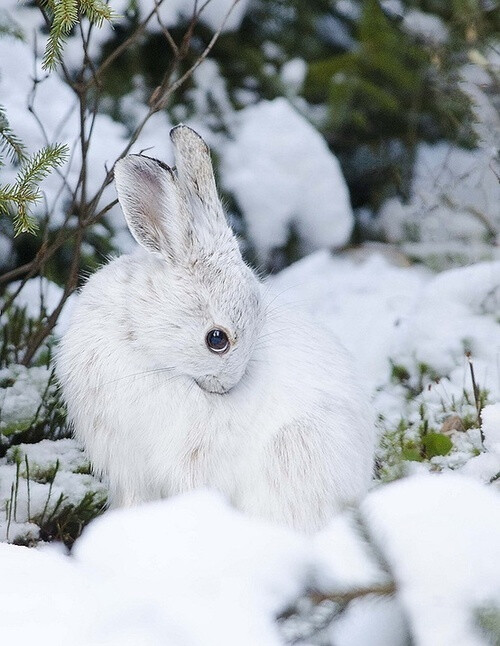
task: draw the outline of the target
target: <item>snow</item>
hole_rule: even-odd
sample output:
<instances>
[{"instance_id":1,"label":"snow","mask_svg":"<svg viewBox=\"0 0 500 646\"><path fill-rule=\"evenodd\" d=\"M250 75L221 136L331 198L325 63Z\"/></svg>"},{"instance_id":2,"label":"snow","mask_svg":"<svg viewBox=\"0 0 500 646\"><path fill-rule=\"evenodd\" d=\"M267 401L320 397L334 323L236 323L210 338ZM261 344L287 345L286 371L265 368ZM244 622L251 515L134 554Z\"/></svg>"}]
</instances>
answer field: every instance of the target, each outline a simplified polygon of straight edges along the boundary
<instances>
[{"instance_id":1,"label":"snow","mask_svg":"<svg viewBox=\"0 0 500 646\"><path fill-rule=\"evenodd\" d=\"M281 80L287 88L287 90L293 94L297 94L301 91L307 72L307 64L302 58L293 58L286 62L282 67L280 73Z\"/></svg>"},{"instance_id":2,"label":"snow","mask_svg":"<svg viewBox=\"0 0 500 646\"><path fill-rule=\"evenodd\" d=\"M443 474L439 476L426 476L411 478L377 490L361 505L361 512L371 533L393 572L400 592L399 597L415 636L415 642L422 646L455 645L473 646L485 643L473 625L474 611L484 604L500 602L500 544L497 539L500 528L500 498L497 492L464 477Z\"/></svg>"},{"instance_id":3,"label":"snow","mask_svg":"<svg viewBox=\"0 0 500 646\"><path fill-rule=\"evenodd\" d=\"M38 409L42 402L42 393L46 388L50 378L51 372L47 367L33 367L29 369L19 364L12 367L0 369L0 382L6 381L9 385L0 390L0 408L1 412L0 431L6 435L9 431L9 427L13 426L14 428L23 427L35 418Z\"/></svg>"},{"instance_id":4,"label":"snow","mask_svg":"<svg viewBox=\"0 0 500 646\"><path fill-rule=\"evenodd\" d=\"M500 403L496 403L484 407L481 412L482 424L482 429L484 436L484 444L486 448L496 454L496 456L500 461ZM500 473L500 468L498 470Z\"/></svg>"},{"instance_id":5,"label":"snow","mask_svg":"<svg viewBox=\"0 0 500 646\"><path fill-rule=\"evenodd\" d=\"M387 582L387 575L382 568L373 558L372 550L366 540L361 536L359 524L355 515L347 513L333 519L327 528L316 535L313 539L314 568L315 566L314 578L316 585L322 590L348 591L357 588L366 588L375 584L382 584Z\"/></svg>"},{"instance_id":6,"label":"snow","mask_svg":"<svg viewBox=\"0 0 500 646\"><path fill-rule=\"evenodd\" d=\"M212 0L204 6L199 19L215 32L221 27L227 13L230 11L229 16L223 27L223 32L234 31L238 29L243 19L248 7L248 0L238 0L235 4L234 0ZM170 27L177 25L180 17L185 18L191 18L196 4L198 9L205 4L196 3L192 0L170 0L161 4L158 11L161 21L165 26ZM155 6L154 0L141 0L140 6L141 16L146 17ZM157 21L153 21L150 26L150 30L160 30L161 27ZM121 0L122 4L123 10L127 4ZM231 8L234 3L234 8Z\"/></svg>"},{"instance_id":7,"label":"snow","mask_svg":"<svg viewBox=\"0 0 500 646\"><path fill-rule=\"evenodd\" d=\"M234 111L227 92L226 82L221 73L218 64L212 60L206 59L195 71L193 76L194 86L188 93L189 98L192 102L198 115L202 115L202 119L190 120L191 126L204 137L205 141L216 149L220 146L220 136L216 134L221 125L226 128L230 127ZM217 116L211 115L213 105L216 109ZM185 120L180 117L180 121Z\"/></svg>"},{"instance_id":8,"label":"snow","mask_svg":"<svg viewBox=\"0 0 500 646\"><path fill-rule=\"evenodd\" d=\"M316 583L322 591L338 589L335 585L344 556L363 550L358 566L371 557L364 570L364 587L380 585L380 565L385 564L385 577L396 583L396 596L392 599L368 597L354 602L329 631L333 644L355 646L366 646L374 644L400 646L409 643L409 629L414 641L422 646L474 645L485 644L475 624L475 613L481 606L500 604L500 547L497 538L500 527L500 496L495 491L470 479L455 475L427 475L408 478L377 489L369 494L356 513L348 512L342 519L336 519L320 535L324 553L320 561L323 571ZM354 567L350 588L360 587L358 568ZM344 535L345 547L336 552L334 547L340 545L339 536ZM361 523L362 530L345 532L347 526L353 528ZM348 587L343 577L340 589ZM348 576L351 568L345 568Z\"/></svg>"},{"instance_id":9,"label":"snow","mask_svg":"<svg viewBox=\"0 0 500 646\"><path fill-rule=\"evenodd\" d=\"M500 474L500 456L497 451L493 453L489 452L482 453L469 458L464 464L460 466L460 473L464 475L472 477L486 484L490 483L492 479ZM491 451L491 445L486 447Z\"/></svg>"},{"instance_id":10,"label":"snow","mask_svg":"<svg viewBox=\"0 0 500 646\"><path fill-rule=\"evenodd\" d=\"M320 17L316 21L316 31L321 41L334 48L349 51L353 49L358 45L352 36L350 30L343 20L328 14Z\"/></svg>"},{"instance_id":11,"label":"snow","mask_svg":"<svg viewBox=\"0 0 500 646\"><path fill-rule=\"evenodd\" d=\"M361 13L361 8L358 2L354 0L337 0L335 7L336 11L341 15L352 20L356 20L360 17Z\"/></svg>"},{"instance_id":12,"label":"snow","mask_svg":"<svg viewBox=\"0 0 500 646\"><path fill-rule=\"evenodd\" d=\"M489 262L450 270L435 277L420 296L418 307L406 326L405 342L418 361L432 365L441 376L450 373L464 355L464 347L469 348L475 358L487 362L490 367L491 374L487 375L489 387L494 388L498 393L498 369L496 362L500 354L500 344L499 325L496 318L500 312L500 262Z\"/></svg>"},{"instance_id":13,"label":"snow","mask_svg":"<svg viewBox=\"0 0 500 646\"><path fill-rule=\"evenodd\" d=\"M334 257L327 251L319 251L290 266L268 281L273 290L278 296L278 303L283 306L303 307L311 312L318 321L330 328L354 356L357 362L359 371L368 386L373 389L387 381L389 366L388 359L391 355L394 340L399 334L402 323L412 315L422 289L431 277L430 272L418 267L397 267L379 254L369 255L365 261L358 261L351 257Z\"/></svg>"},{"instance_id":14,"label":"snow","mask_svg":"<svg viewBox=\"0 0 500 646\"><path fill-rule=\"evenodd\" d=\"M438 16L415 9L410 9L404 14L403 23L403 28L409 33L420 38L426 42L435 45L443 45L448 41L449 35L447 27L442 20Z\"/></svg>"},{"instance_id":15,"label":"snow","mask_svg":"<svg viewBox=\"0 0 500 646\"><path fill-rule=\"evenodd\" d=\"M339 247L346 243L350 236L353 225L353 216L346 184L338 162L319 133L292 106L286 99L278 98L271 101L262 101L255 105L246 107L237 114L239 123L234 130L234 140L228 143L222 153L222 180L225 188L232 191L243 213L249 233L260 261L267 262L272 249L286 245L292 226L297 229L305 253L324 247Z\"/></svg>"},{"instance_id":16,"label":"snow","mask_svg":"<svg viewBox=\"0 0 500 646\"><path fill-rule=\"evenodd\" d=\"M33 444L22 444L11 448L7 453L7 459L11 458L15 451L22 462L26 456L30 464L37 469L45 471L55 468L57 462L61 470L77 471L87 464L81 450L72 439L64 438L56 441L45 439Z\"/></svg>"},{"instance_id":17,"label":"snow","mask_svg":"<svg viewBox=\"0 0 500 646\"><path fill-rule=\"evenodd\" d=\"M405 646L409 643L408 632L408 627L400 604L395 599L361 599L350 604L346 611L328 632L331 638L331 642L337 646Z\"/></svg>"},{"instance_id":18,"label":"snow","mask_svg":"<svg viewBox=\"0 0 500 646\"><path fill-rule=\"evenodd\" d=\"M24 548L0 545L0 568L4 585L0 586L0 606L2 610L2 637L9 643L18 643L15 638L22 626L24 643L89 645L108 644L195 646L254 645L273 646L281 643L273 618L299 595L306 583L310 563L305 539L286 530L251 521L233 510L217 496L202 491L139 508L110 512L90 526L77 545L71 558L52 551L31 551Z\"/></svg>"},{"instance_id":19,"label":"snow","mask_svg":"<svg viewBox=\"0 0 500 646\"><path fill-rule=\"evenodd\" d=\"M404 7L401 0L381 0L380 4L385 14L392 18L401 18L404 13Z\"/></svg>"},{"instance_id":20,"label":"snow","mask_svg":"<svg viewBox=\"0 0 500 646\"><path fill-rule=\"evenodd\" d=\"M364 500L358 513L360 521L353 521L353 512L347 512L316 537L304 537L291 531L246 518L213 493L200 491L136 508L110 512L91 523L69 556L57 549L34 550L8 545L0 545L2 637L12 644L22 625L24 643L89 645L94 644L164 644L198 646L241 644L277 645L284 643L273 619L310 587L329 593L380 583L380 554L388 570L384 577L395 580L396 596L392 599L368 597L357 601L329 629L334 644L405 646L410 627L416 643L426 646L461 644L468 646L485 644L474 622L475 611L486 604L500 603L500 497L496 492L467 478L452 475L426 476L409 478L377 489ZM361 521L367 540L354 527Z\"/></svg>"}]
</instances>

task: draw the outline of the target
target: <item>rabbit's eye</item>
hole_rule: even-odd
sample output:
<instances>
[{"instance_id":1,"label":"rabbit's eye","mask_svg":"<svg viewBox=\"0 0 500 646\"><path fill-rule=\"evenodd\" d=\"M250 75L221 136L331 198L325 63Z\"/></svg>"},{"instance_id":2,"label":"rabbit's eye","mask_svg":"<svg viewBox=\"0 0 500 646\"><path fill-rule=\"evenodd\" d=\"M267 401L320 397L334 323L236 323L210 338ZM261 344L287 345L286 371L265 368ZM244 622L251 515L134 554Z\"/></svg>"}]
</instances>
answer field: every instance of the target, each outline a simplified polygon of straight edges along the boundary
<instances>
[{"instance_id":1,"label":"rabbit's eye","mask_svg":"<svg viewBox=\"0 0 500 646\"><path fill-rule=\"evenodd\" d=\"M206 339L206 343L208 347L212 352L219 353L223 353L228 350L230 345L227 333L220 329L213 329L208 332Z\"/></svg>"}]
</instances>

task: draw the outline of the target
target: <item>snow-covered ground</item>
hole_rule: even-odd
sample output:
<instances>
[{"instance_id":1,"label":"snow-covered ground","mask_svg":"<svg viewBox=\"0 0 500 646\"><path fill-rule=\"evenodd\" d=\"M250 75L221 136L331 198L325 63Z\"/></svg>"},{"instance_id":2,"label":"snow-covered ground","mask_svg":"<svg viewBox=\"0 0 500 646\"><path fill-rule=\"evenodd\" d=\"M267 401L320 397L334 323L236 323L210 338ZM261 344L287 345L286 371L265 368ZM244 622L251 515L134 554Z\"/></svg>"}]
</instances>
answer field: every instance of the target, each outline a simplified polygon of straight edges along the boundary
<instances>
[{"instance_id":1,"label":"snow-covered ground","mask_svg":"<svg viewBox=\"0 0 500 646\"><path fill-rule=\"evenodd\" d=\"M242 645L277 646L284 643L288 626L279 631L274 619L311 587L328 594L345 594L357 589L394 589L393 596L366 596L357 600L329 627L332 643L349 646L403 646L409 642L409 630L421 646L488 645L477 623L481 612L500 605L500 507L498 494L486 486L456 475L411 477L381 488L369 495L355 514L345 513L315 538L305 538L290 531L247 519L232 509L215 494L196 492L139 508L110 512L89 526L70 557L53 547L34 550L0 543L2 638L6 643L52 645L115 645L224 646Z\"/></svg>"},{"instance_id":2,"label":"snow-covered ground","mask_svg":"<svg viewBox=\"0 0 500 646\"><path fill-rule=\"evenodd\" d=\"M358 510L343 515L317 536L306 538L241 517L214 494L195 493L135 510L107 512L84 532L70 557L51 547L35 552L16 546L0 546L2 633L10 644L22 623L20 613L29 608L30 625L23 627L26 642L92 644L279 644L307 629L303 618L278 628L274 619L311 586L325 593L344 594L354 589L396 585L396 596L359 598L326 629L333 643L348 646L404 646L410 629L418 644L433 646L487 644L476 622L481 613L500 606L500 576L497 534L500 529L500 496L495 481L500 471L500 262L488 262L435 274L421 267L396 264L386 248L339 256L323 250L301 260L269 280L280 307L305 308L339 337L354 355L362 379L374 398L381 436L379 475L384 481L410 475L389 485L374 480L374 489ZM34 541L61 494L75 506L91 491L104 498L104 489L88 472L84 457L70 438L11 447L0 462L1 506L7 510L0 522L3 537L23 543ZM3 388L0 408L30 420L36 415L49 374L44 368L11 367L0 374L14 383ZM438 434L451 442L444 454L415 455L410 449L421 446L424 419L428 438ZM466 350L470 352L477 382L489 402L482 410L483 441L478 427ZM43 599L38 592L49 578L58 582ZM446 420L455 415L460 422L446 427ZM27 479L26 458L32 475Z\"/></svg>"}]
</instances>

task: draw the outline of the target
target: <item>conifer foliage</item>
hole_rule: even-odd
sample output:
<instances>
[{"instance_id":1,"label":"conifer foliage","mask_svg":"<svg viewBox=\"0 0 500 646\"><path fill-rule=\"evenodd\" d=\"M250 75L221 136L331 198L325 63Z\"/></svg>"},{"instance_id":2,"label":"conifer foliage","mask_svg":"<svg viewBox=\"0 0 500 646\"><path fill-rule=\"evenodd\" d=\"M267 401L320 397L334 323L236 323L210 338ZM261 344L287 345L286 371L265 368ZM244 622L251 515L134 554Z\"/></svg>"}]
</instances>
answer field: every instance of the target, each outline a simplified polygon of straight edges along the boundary
<instances>
[{"instance_id":1,"label":"conifer foliage","mask_svg":"<svg viewBox=\"0 0 500 646\"><path fill-rule=\"evenodd\" d=\"M82 17L86 17L96 27L101 27L105 20L112 21L116 16L110 7L101 0L42 0L38 3L46 9L47 17L51 24L49 37L43 60L43 67L48 70L54 69L60 60L63 47L67 37Z\"/></svg>"},{"instance_id":2,"label":"conifer foliage","mask_svg":"<svg viewBox=\"0 0 500 646\"><path fill-rule=\"evenodd\" d=\"M2 154L6 155L13 161L19 164L19 170L15 181L10 184L0 184L0 214L6 214L12 210L15 234L24 233L34 233L37 228L37 223L30 213L30 209L41 200L42 196L39 186L40 182L53 170L63 164L67 157L67 146L59 144L48 145L28 157L24 143L16 135L11 128L4 109L0 106L0 168L2 164Z\"/></svg>"}]
</instances>

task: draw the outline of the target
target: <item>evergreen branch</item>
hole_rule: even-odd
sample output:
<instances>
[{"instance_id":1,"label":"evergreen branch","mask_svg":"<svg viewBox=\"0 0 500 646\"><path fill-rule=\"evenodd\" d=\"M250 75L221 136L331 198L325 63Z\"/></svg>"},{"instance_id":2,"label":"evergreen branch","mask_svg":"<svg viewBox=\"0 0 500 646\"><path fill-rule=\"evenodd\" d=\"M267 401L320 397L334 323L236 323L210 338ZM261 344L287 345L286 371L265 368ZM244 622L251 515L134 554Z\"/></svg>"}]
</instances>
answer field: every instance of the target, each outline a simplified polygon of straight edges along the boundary
<instances>
[{"instance_id":1,"label":"evergreen branch","mask_svg":"<svg viewBox=\"0 0 500 646\"><path fill-rule=\"evenodd\" d=\"M35 184L40 182L54 169L61 165L66 161L68 153L68 146L61 144L47 145L29 158L20 170L16 179L16 184L21 192L28 190Z\"/></svg>"},{"instance_id":2,"label":"evergreen branch","mask_svg":"<svg viewBox=\"0 0 500 646\"><path fill-rule=\"evenodd\" d=\"M101 0L80 0L80 7L82 12L92 24L99 28L103 25L104 21L110 22L118 17L118 16L106 3Z\"/></svg>"},{"instance_id":3,"label":"evergreen branch","mask_svg":"<svg viewBox=\"0 0 500 646\"><path fill-rule=\"evenodd\" d=\"M78 0L53 0L47 3L47 7L53 15L49 36L42 63L42 67L49 70L53 69L60 60L64 44L72 28L78 21Z\"/></svg>"},{"instance_id":4,"label":"evergreen branch","mask_svg":"<svg viewBox=\"0 0 500 646\"><path fill-rule=\"evenodd\" d=\"M0 186L0 213L8 213L10 205L14 205L16 210L13 216L13 222L15 235L22 233L34 233L37 229L37 223L29 211L30 207L37 203L42 197L38 185L51 171L65 162L67 158L68 150L66 145L57 144L45 147L27 159L23 158L24 162L13 185Z\"/></svg>"},{"instance_id":5,"label":"evergreen branch","mask_svg":"<svg viewBox=\"0 0 500 646\"><path fill-rule=\"evenodd\" d=\"M13 223L16 236L21 233L35 234L38 228L38 224L34 217L28 212L28 202L23 201L18 203L18 208L13 218ZM31 203L35 203L40 198L39 197Z\"/></svg>"},{"instance_id":6,"label":"evergreen branch","mask_svg":"<svg viewBox=\"0 0 500 646\"><path fill-rule=\"evenodd\" d=\"M111 22L119 16L102 0L39 0L39 4L46 8L52 16L52 23L42 63L43 69L53 70L60 61L65 42L72 30L79 21L83 15L93 24L100 28L105 21Z\"/></svg>"},{"instance_id":7,"label":"evergreen branch","mask_svg":"<svg viewBox=\"0 0 500 646\"><path fill-rule=\"evenodd\" d=\"M23 162L26 158L26 153L25 146L12 130L8 121L5 110L1 105L0 108L0 153L5 153L11 161Z\"/></svg>"},{"instance_id":8,"label":"evergreen branch","mask_svg":"<svg viewBox=\"0 0 500 646\"><path fill-rule=\"evenodd\" d=\"M15 235L26 232L31 233L35 233L37 226L36 220L28 212L29 205L36 203L41 198L41 194L36 188L30 193L26 193L22 195L18 192L18 187L10 185L6 185L0 188L0 214L9 214L9 205L14 204L16 208L13 218L13 222Z\"/></svg>"}]
</instances>

